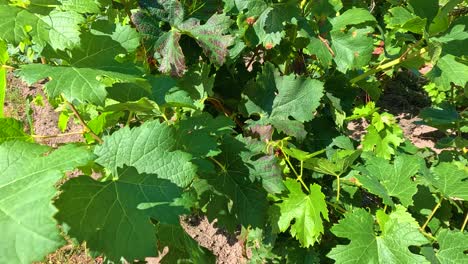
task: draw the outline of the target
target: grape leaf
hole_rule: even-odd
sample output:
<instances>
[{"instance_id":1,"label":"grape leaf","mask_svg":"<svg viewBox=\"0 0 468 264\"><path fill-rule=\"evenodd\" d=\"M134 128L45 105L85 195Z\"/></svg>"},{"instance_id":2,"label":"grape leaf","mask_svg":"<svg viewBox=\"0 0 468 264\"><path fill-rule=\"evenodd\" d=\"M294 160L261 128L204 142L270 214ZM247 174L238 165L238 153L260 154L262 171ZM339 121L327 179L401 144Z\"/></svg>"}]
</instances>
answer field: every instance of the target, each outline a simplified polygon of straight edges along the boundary
<instances>
[{"instance_id":1,"label":"grape leaf","mask_svg":"<svg viewBox=\"0 0 468 264\"><path fill-rule=\"evenodd\" d=\"M401 206L397 206L397 210L391 213L387 216L387 220L380 223L380 228L381 234L376 234L374 230L374 220L371 214L364 209L360 208L345 214L345 218L339 221L339 223L334 225L331 230L336 236L346 238L352 241L346 245L339 245L333 248L327 256L339 263L429 263L423 256L414 254L407 248L410 246L418 246L428 242L426 238L419 232L419 227L416 221Z\"/></svg>"},{"instance_id":2,"label":"grape leaf","mask_svg":"<svg viewBox=\"0 0 468 264\"><path fill-rule=\"evenodd\" d=\"M199 19L192 18L185 21L179 26L182 31L187 31L190 36L195 39L198 44L203 50L206 56L214 63L219 66L223 65L228 52L228 47L233 44L233 36L225 34L228 30L232 22L231 21L230 17L223 14L215 14L208 19L205 24L201 25Z\"/></svg>"},{"instance_id":3,"label":"grape leaf","mask_svg":"<svg viewBox=\"0 0 468 264\"><path fill-rule=\"evenodd\" d=\"M468 185L466 184L466 180L468 177L468 172L466 169L462 169L453 164L445 162L441 162L440 164L432 168L432 174L426 177L436 188L442 195L449 199L458 198L465 200L468 200Z\"/></svg>"},{"instance_id":4,"label":"grape leaf","mask_svg":"<svg viewBox=\"0 0 468 264\"><path fill-rule=\"evenodd\" d=\"M320 100L323 95L323 91L324 87L322 82L312 79L297 78L293 75L289 75L287 76L276 76L275 80L278 91L278 95L274 98L272 111L270 117L273 119L282 119L284 120L291 116L297 120L303 122L313 120L314 113L320 104Z\"/></svg>"},{"instance_id":5,"label":"grape leaf","mask_svg":"<svg viewBox=\"0 0 468 264\"><path fill-rule=\"evenodd\" d=\"M309 121L313 119L315 111L320 104L321 97L323 96L323 83L317 80L295 77L294 75L280 76L272 64L266 63L264 69L257 77L257 82L251 84L245 89L243 94L244 102L243 106L246 112L250 115L255 113L260 115L267 116L272 120L288 120L290 115L300 122ZM272 125L276 122L271 121ZM275 95L276 91L279 94Z\"/></svg>"},{"instance_id":6,"label":"grape leaf","mask_svg":"<svg viewBox=\"0 0 468 264\"><path fill-rule=\"evenodd\" d=\"M304 161L304 167L318 172L333 176L340 177L353 163L356 159L360 156L361 152L360 150L340 150L333 155L330 160L325 158L311 158Z\"/></svg>"},{"instance_id":7,"label":"grape leaf","mask_svg":"<svg viewBox=\"0 0 468 264\"><path fill-rule=\"evenodd\" d=\"M258 18L267 8L268 7L264 0L233 0L235 3L235 5L239 11L245 12L245 15L249 17L253 17Z\"/></svg>"},{"instance_id":8,"label":"grape leaf","mask_svg":"<svg viewBox=\"0 0 468 264\"><path fill-rule=\"evenodd\" d=\"M208 181L214 188L232 201L232 208L231 212L238 222L244 226L261 227L265 224L266 218L266 212L268 204L266 198L266 193L257 181L253 182L250 178L248 165L243 162L242 157L242 152L247 151L246 145L238 139L229 136L224 138L220 148L222 152L215 158L219 164L216 169L217 174L201 176L206 177Z\"/></svg>"},{"instance_id":9,"label":"grape leaf","mask_svg":"<svg viewBox=\"0 0 468 264\"><path fill-rule=\"evenodd\" d=\"M274 225L278 224L279 231L284 232L291 226L290 232L293 237L297 238L303 247L308 247L313 245L318 242L320 237L324 232L323 219L329 221L328 214L328 210L325 201L325 196L321 191L320 185L314 184L309 187L310 193L307 195L303 193L300 183L292 179L288 179L284 182L289 192L289 193L282 198L282 202L277 205L280 211L280 216L277 223L271 223ZM291 224L294 219L295 221Z\"/></svg>"},{"instance_id":10,"label":"grape leaf","mask_svg":"<svg viewBox=\"0 0 468 264\"><path fill-rule=\"evenodd\" d=\"M279 160L273 155L268 154L263 156L264 151L267 147L265 143L249 137L241 138L243 137L238 137L239 140L244 143L248 151L242 151L240 155L243 161L249 169L249 178L253 181L257 180L261 181L264 189L270 193L280 193L286 189L282 180L282 171L279 165Z\"/></svg>"},{"instance_id":11,"label":"grape leaf","mask_svg":"<svg viewBox=\"0 0 468 264\"><path fill-rule=\"evenodd\" d=\"M215 156L221 152L219 151L217 138L223 135L232 133L232 130L234 126L233 122L228 118L224 116L220 116L213 118L209 113L203 113L198 116L193 116L189 119L180 121L177 133L177 140L180 147L185 151L192 154L195 157L204 157Z\"/></svg>"},{"instance_id":12,"label":"grape leaf","mask_svg":"<svg viewBox=\"0 0 468 264\"><path fill-rule=\"evenodd\" d=\"M436 16L439 11L439 1L437 0L410 0L408 1L409 7L411 7L412 8L415 14L422 18L427 18L427 22L429 25Z\"/></svg>"},{"instance_id":13,"label":"grape leaf","mask_svg":"<svg viewBox=\"0 0 468 264\"><path fill-rule=\"evenodd\" d=\"M337 65L337 69L344 73L345 73L349 70L358 69L366 65L370 60L372 56L372 52L374 49L372 38L366 36L372 31L368 29L356 29L354 27L347 32L335 31L331 31L332 47L335 54L334 60Z\"/></svg>"},{"instance_id":14,"label":"grape leaf","mask_svg":"<svg viewBox=\"0 0 468 264\"><path fill-rule=\"evenodd\" d=\"M310 37L310 41L306 48L305 47L304 51L306 54L315 55L320 63L324 66L327 67L331 64L333 57L332 53L330 51L326 46L331 44L325 39L322 40L316 37Z\"/></svg>"},{"instance_id":15,"label":"grape leaf","mask_svg":"<svg viewBox=\"0 0 468 264\"><path fill-rule=\"evenodd\" d=\"M330 21L333 27L332 31L330 32L332 47L334 54L334 60L337 65L337 69L344 73L345 73L349 70L357 69L364 66L371 60L373 48L373 39L367 36L373 31L370 27L353 27L346 31L347 26L358 25L364 23L375 23L375 18L367 10L359 8L346 10L342 15L334 18ZM322 60L327 61L327 57L323 55L324 51L322 46L321 48L315 51L314 53L322 54L321 56ZM320 45L317 42L316 45Z\"/></svg>"},{"instance_id":16,"label":"grape leaf","mask_svg":"<svg viewBox=\"0 0 468 264\"><path fill-rule=\"evenodd\" d=\"M181 76L184 72L186 70L185 59L182 49L179 44L181 33L177 31L170 31L163 34L157 41L155 45L155 48L158 53L161 54L162 58L160 62L159 70L164 73L170 73L175 76Z\"/></svg>"},{"instance_id":17,"label":"grape leaf","mask_svg":"<svg viewBox=\"0 0 468 264\"><path fill-rule=\"evenodd\" d=\"M292 2L286 2L284 3L279 3L273 6L267 7L258 18L254 25L254 29L257 36L262 44L266 47L272 48L280 43L282 39L285 35L285 27L286 23L290 23L294 18L298 19L301 11L298 7L296 3Z\"/></svg>"},{"instance_id":18,"label":"grape leaf","mask_svg":"<svg viewBox=\"0 0 468 264\"><path fill-rule=\"evenodd\" d=\"M17 140L33 142L33 138L29 135L24 132L23 124L19 121L15 119L11 118L0 118L0 143L11 140Z\"/></svg>"},{"instance_id":19,"label":"grape leaf","mask_svg":"<svg viewBox=\"0 0 468 264\"><path fill-rule=\"evenodd\" d=\"M330 20L333 27L333 31L341 31L345 29L349 26L352 25L357 25L362 23L371 22L376 22L376 20L368 10L360 8L355 8L347 10L342 14Z\"/></svg>"},{"instance_id":20,"label":"grape leaf","mask_svg":"<svg viewBox=\"0 0 468 264\"><path fill-rule=\"evenodd\" d=\"M8 42L16 45L32 36L33 40L41 44L45 44L43 39L47 38L47 31L43 29L49 26L36 15L25 9L20 8L8 5L8 1L1 0L0 3L0 27L2 30L0 33L0 38Z\"/></svg>"},{"instance_id":21,"label":"grape leaf","mask_svg":"<svg viewBox=\"0 0 468 264\"><path fill-rule=\"evenodd\" d=\"M403 155L398 155L391 165L388 160L376 157L368 159L365 166L360 168L361 174L355 176L366 190L377 195L382 198L384 203L390 205L394 204L391 197L397 197L403 205L407 207L413 204L413 196L417 191L417 184L411 179L418 171L421 164L421 160L415 156Z\"/></svg>"},{"instance_id":22,"label":"grape leaf","mask_svg":"<svg viewBox=\"0 0 468 264\"><path fill-rule=\"evenodd\" d=\"M160 20L167 22L174 25L182 23L184 16L184 8L181 2L177 0L142 0L139 1L140 9L148 12L151 16L155 16Z\"/></svg>"},{"instance_id":23,"label":"grape leaf","mask_svg":"<svg viewBox=\"0 0 468 264\"><path fill-rule=\"evenodd\" d=\"M101 5L100 0L58 0L62 3L62 7L65 11L66 10L74 11L80 13L90 13L94 14L99 13Z\"/></svg>"},{"instance_id":24,"label":"grape leaf","mask_svg":"<svg viewBox=\"0 0 468 264\"><path fill-rule=\"evenodd\" d=\"M82 147L70 144L51 152L49 147L21 141L9 141L0 145L0 229L2 233L0 240L0 263L29 263L42 260L44 256L60 247L64 242L53 216L56 212L51 201L56 194L54 185L60 178L64 176L64 172L72 170L78 166L86 165L93 157L86 147Z\"/></svg>"},{"instance_id":25,"label":"grape leaf","mask_svg":"<svg viewBox=\"0 0 468 264\"><path fill-rule=\"evenodd\" d=\"M56 97L63 94L67 100L71 101L76 100L83 102L89 102L100 105L103 105L107 94L104 83L99 81L99 77L105 76L115 80L128 82L135 81L140 72L134 64L124 63L117 62L114 57L121 53L126 53L126 51L119 42L115 41L111 37L102 35L98 36L87 33L82 35L81 40L81 48L77 48L72 51L72 58L62 58L69 61L70 65L55 66L40 64L35 64L21 65L19 74L27 83L31 84L43 78L49 77L52 79L45 86L46 91L50 97ZM134 36L130 34L127 38L133 38ZM121 36L122 40L126 36Z\"/></svg>"},{"instance_id":26,"label":"grape leaf","mask_svg":"<svg viewBox=\"0 0 468 264\"><path fill-rule=\"evenodd\" d=\"M309 7L310 5L310 12L315 16L319 18L334 15L343 7L341 0L316 0L318 1L310 2Z\"/></svg>"},{"instance_id":27,"label":"grape leaf","mask_svg":"<svg viewBox=\"0 0 468 264\"><path fill-rule=\"evenodd\" d=\"M378 157L381 157L386 159L390 159L392 154L396 153L395 152L394 148L398 147L404 141L403 137L403 133L401 129L398 125L395 124L390 126L386 127L380 131L374 126L370 125L367 129L367 133L364 137L362 141L363 151L374 151Z\"/></svg>"},{"instance_id":28,"label":"grape leaf","mask_svg":"<svg viewBox=\"0 0 468 264\"><path fill-rule=\"evenodd\" d=\"M450 91L451 87L451 82L459 86L464 87L468 81L468 66L458 61L455 56L448 54L441 57L431 71L426 74L426 77L435 83L441 90L446 91Z\"/></svg>"},{"instance_id":29,"label":"grape leaf","mask_svg":"<svg viewBox=\"0 0 468 264\"><path fill-rule=\"evenodd\" d=\"M141 173L157 174L159 178L167 179L181 187L185 187L190 184L194 177L196 172L196 168L190 161L192 155L176 149L177 145L175 129L156 120L154 121L145 122L142 126L131 129L127 127L121 129L109 136L103 138L104 144L97 147L95 150L97 157L96 162L114 171L119 167L125 165L134 167Z\"/></svg>"},{"instance_id":30,"label":"grape leaf","mask_svg":"<svg viewBox=\"0 0 468 264\"><path fill-rule=\"evenodd\" d=\"M468 256L464 252L468 247L468 234L459 232L446 229L442 229L438 234L436 238L439 245L439 249L436 253L436 257L442 264L468 263Z\"/></svg>"},{"instance_id":31,"label":"grape leaf","mask_svg":"<svg viewBox=\"0 0 468 264\"><path fill-rule=\"evenodd\" d=\"M48 31L48 41L54 50L55 49L61 50L70 49L79 46L80 42L80 24L85 22L85 19L79 14L75 12L71 11L62 12L58 11L53 11L41 19L49 26L43 29Z\"/></svg>"},{"instance_id":32,"label":"grape leaf","mask_svg":"<svg viewBox=\"0 0 468 264\"><path fill-rule=\"evenodd\" d=\"M411 32L419 34L423 34L427 21L427 20L419 17L405 8L400 6L389 9L389 15L385 17L386 23L387 21L386 27L392 29L400 29Z\"/></svg>"},{"instance_id":33,"label":"grape leaf","mask_svg":"<svg viewBox=\"0 0 468 264\"><path fill-rule=\"evenodd\" d=\"M193 17L183 21L184 15L182 6L179 1L169 0L160 0L150 2L141 0L140 4L143 9L134 14L132 18L138 30L142 32L145 41L147 45L154 49L155 57L160 58L159 70L164 73L170 73L175 76L182 76L186 68L185 61L185 57L179 42L182 35L187 35L194 39L203 50L206 56L219 67L223 64L228 53L228 48L233 42L234 38L230 35L226 34L231 24L231 19L227 16L223 14L215 14L211 16L205 24L201 25L200 20ZM171 31L165 32L158 27L158 21L165 21L171 25Z\"/></svg>"},{"instance_id":34,"label":"grape leaf","mask_svg":"<svg viewBox=\"0 0 468 264\"><path fill-rule=\"evenodd\" d=\"M161 222L174 224L179 222L178 216L183 213L188 213L185 209L177 204L177 199L181 196L182 190L174 184L167 180L161 179L152 174L138 174L134 168L126 167L118 172L119 176L118 180L99 182L88 176L81 176L67 181L61 188L62 192L54 205L59 209L56 218L60 224L68 226L68 235L77 239L81 242L86 240L88 248L104 253L111 261L120 261L121 256L128 261L140 259L156 255L156 237L154 233L154 227L149 219L153 218Z\"/></svg>"}]
</instances>

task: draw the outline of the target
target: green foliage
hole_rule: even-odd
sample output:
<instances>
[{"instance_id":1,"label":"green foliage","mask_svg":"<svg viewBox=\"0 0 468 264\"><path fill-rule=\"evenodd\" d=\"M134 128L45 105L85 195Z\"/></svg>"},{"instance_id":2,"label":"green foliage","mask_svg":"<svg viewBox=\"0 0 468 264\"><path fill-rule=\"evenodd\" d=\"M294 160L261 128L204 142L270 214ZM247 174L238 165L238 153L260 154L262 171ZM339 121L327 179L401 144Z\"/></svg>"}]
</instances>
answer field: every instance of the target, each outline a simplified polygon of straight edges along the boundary
<instances>
[{"instance_id":1,"label":"green foliage","mask_svg":"<svg viewBox=\"0 0 468 264\"><path fill-rule=\"evenodd\" d=\"M84 147L69 145L60 148L45 156L44 154L50 151L48 147L20 141L8 141L0 145L0 227L3 231L1 242L3 246L0 262L28 263L41 260L47 254L53 251L65 242L56 226L57 224L53 217L57 210L52 204L52 200L57 193L53 185L64 176L64 171L70 171L79 166L86 165L94 156ZM68 156L67 160L62 158Z\"/></svg>"},{"instance_id":2,"label":"green foliage","mask_svg":"<svg viewBox=\"0 0 468 264\"><path fill-rule=\"evenodd\" d=\"M282 202L278 205L280 214L277 223L271 223L278 226L279 231L284 232L291 226L290 232L292 236L297 238L303 247L308 247L313 245L318 242L320 237L324 232L324 227L322 222L322 218L328 221L328 210L325 201L325 197L321 190L320 186L315 184L309 187L309 195L304 194L299 183L289 178L285 183L285 184L289 192L282 200ZM291 220L295 220L293 224L291 224Z\"/></svg>"},{"instance_id":3,"label":"green foliage","mask_svg":"<svg viewBox=\"0 0 468 264\"><path fill-rule=\"evenodd\" d=\"M240 0L181 1L175 0L110 1L106 0L46 0L36 1L0 0L0 102L2 107L8 71L16 69L14 73L30 84L42 81L48 100L60 114L58 126L64 132L70 119L82 123L83 144L65 144L54 149L34 143L38 138L67 136L63 134L45 136L26 133L21 120L0 116L0 263L28 263L39 261L65 243L64 237L86 245L94 256L102 255L105 263L140 262L168 250L161 263L215 263L215 257L187 234L179 223L187 214L203 214L231 233L241 230L239 238L250 263L466 263L467 159L467 35L466 3L460 0L358 1L322 0L318 1ZM403 69L429 81L425 87L434 105L421 110L420 123L439 129L445 136L436 144L445 148L441 153L413 146L405 137L396 117L380 109L371 99L391 100L381 84ZM361 122L364 135L358 140L350 139L349 122ZM80 177L64 178L65 172L78 169Z\"/></svg>"},{"instance_id":4,"label":"green foliage","mask_svg":"<svg viewBox=\"0 0 468 264\"><path fill-rule=\"evenodd\" d=\"M428 241L419 231L418 224L405 209L401 207L397 207L396 211L388 215L384 213L377 214L378 230L378 235L374 230L374 219L372 215L363 209L356 209L356 211L347 213L343 219L330 230L337 236L349 239L351 242L346 245L338 245L327 255L339 263L430 263L423 256L412 253L408 248L410 246L415 246L427 243Z\"/></svg>"}]
</instances>

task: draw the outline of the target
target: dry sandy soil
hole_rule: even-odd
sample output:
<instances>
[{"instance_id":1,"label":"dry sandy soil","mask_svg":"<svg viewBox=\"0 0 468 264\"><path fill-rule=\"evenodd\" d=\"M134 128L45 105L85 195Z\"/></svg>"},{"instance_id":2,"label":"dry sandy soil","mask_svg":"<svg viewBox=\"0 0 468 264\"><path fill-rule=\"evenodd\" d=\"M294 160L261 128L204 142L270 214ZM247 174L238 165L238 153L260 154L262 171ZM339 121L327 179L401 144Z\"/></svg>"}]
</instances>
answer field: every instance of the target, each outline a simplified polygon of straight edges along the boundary
<instances>
[{"instance_id":1,"label":"dry sandy soil","mask_svg":"<svg viewBox=\"0 0 468 264\"><path fill-rule=\"evenodd\" d=\"M25 121L25 128L29 131L28 117L26 103L26 97L31 101L38 96L42 97L42 104L30 103L31 107L29 114L35 134L44 136L62 133L57 129L58 114L47 100L43 92L41 83L30 86L22 82L10 74L8 78L8 84L5 111L7 115ZM216 223L211 223L204 217L190 216L181 221L183 227L200 245L209 249L217 258L217 263L230 264L247 262L244 253L244 245L235 237L216 227ZM414 94L414 98L398 91L389 91L383 98L387 100L379 103L382 108L392 113L397 117L406 137L412 141L416 146L434 148L434 141L439 136L432 127L416 125L413 122L418 120L416 116L422 106L410 101L414 99L419 104L421 101L420 94ZM78 264L89 263L102 263L102 258L94 258L89 257L84 246L74 246L69 244L49 255L43 263L74 263ZM72 135L72 136L53 138L38 138L37 142L55 147L66 142L77 142L83 140L81 135ZM362 136L365 131L366 122L353 122L349 127L351 136L357 139ZM75 132L83 130L80 125L70 120L66 132ZM158 263L157 259L151 259L150 263Z\"/></svg>"}]
</instances>

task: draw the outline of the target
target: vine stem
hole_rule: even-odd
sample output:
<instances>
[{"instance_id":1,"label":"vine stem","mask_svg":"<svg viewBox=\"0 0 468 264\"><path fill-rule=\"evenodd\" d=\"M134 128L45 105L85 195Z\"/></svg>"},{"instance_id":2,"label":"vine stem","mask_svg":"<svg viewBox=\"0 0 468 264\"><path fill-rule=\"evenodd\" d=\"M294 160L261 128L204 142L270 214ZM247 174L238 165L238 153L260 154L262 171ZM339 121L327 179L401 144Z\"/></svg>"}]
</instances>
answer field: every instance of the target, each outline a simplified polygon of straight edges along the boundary
<instances>
[{"instance_id":1,"label":"vine stem","mask_svg":"<svg viewBox=\"0 0 468 264\"><path fill-rule=\"evenodd\" d=\"M126 123L126 126L129 126L131 121L133 117L133 113L135 113L133 111L129 111L129 115Z\"/></svg>"},{"instance_id":2,"label":"vine stem","mask_svg":"<svg viewBox=\"0 0 468 264\"><path fill-rule=\"evenodd\" d=\"M463 233L468 221L468 212L467 212L463 223L461 227L460 231Z\"/></svg>"},{"instance_id":3,"label":"vine stem","mask_svg":"<svg viewBox=\"0 0 468 264\"><path fill-rule=\"evenodd\" d=\"M218 165L223 171L227 171L226 170L225 166L220 163L220 162L215 159L211 157L209 157L212 161Z\"/></svg>"},{"instance_id":4,"label":"vine stem","mask_svg":"<svg viewBox=\"0 0 468 264\"><path fill-rule=\"evenodd\" d=\"M339 202L340 196L340 175L337 175L337 202Z\"/></svg>"},{"instance_id":5,"label":"vine stem","mask_svg":"<svg viewBox=\"0 0 468 264\"><path fill-rule=\"evenodd\" d=\"M30 135L34 138L40 138L44 139L51 138L64 137L72 135L81 135L85 132L81 131L76 131L78 132L72 132L59 134L51 135Z\"/></svg>"},{"instance_id":6,"label":"vine stem","mask_svg":"<svg viewBox=\"0 0 468 264\"><path fill-rule=\"evenodd\" d=\"M436 205L433 209L431 213L428 217L426 221L420 229L420 230L424 232L425 229L432 218L438 209L440 207L443 200L443 198L440 198L439 202Z\"/></svg>"},{"instance_id":7,"label":"vine stem","mask_svg":"<svg viewBox=\"0 0 468 264\"><path fill-rule=\"evenodd\" d=\"M94 133L86 123L77 110L74 105L69 102L66 99L65 102L70 108L74 114L75 116L83 126L85 128L86 132L89 132L92 137L98 142L102 145L103 141L99 136Z\"/></svg>"},{"instance_id":8,"label":"vine stem","mask_svg":"<svg viewBox=\"0 0 468 264\"><path fill-rule=\"evenodd\" d=\"M387 69L397 65L401 63L409 58L409 55L407 58L405 54L405 57L400 57L382 65L380 65L375 68L371 69L356 77L350 80L351 84L354 84L366 78L371 75L376 73ZM422 48L417 55L421 55L427 52L427 48Z\"/></svg>"},{"instance_id":9,"label":"vine stem","mask_svg":"<svg viewBox=\"0 0 468 264\"><path fill-rule=\"evenodd\" d=\"M345 214L347 211L343 208L338 205L328 201L325 201L326 203L334 208L339 212L342 214Z\"/></svg>"}]
</instances>

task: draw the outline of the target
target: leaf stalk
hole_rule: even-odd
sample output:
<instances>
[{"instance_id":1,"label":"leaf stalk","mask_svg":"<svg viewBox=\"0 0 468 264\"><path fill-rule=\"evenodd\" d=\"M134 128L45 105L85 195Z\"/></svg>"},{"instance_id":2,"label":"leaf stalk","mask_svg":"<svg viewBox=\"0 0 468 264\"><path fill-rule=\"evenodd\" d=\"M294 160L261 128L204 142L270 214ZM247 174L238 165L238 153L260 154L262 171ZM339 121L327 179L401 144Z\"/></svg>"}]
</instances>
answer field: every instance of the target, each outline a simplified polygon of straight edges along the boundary
<instances>
[{"instance_id":1,"label":"leaf stalk","mask_svg":"<svg viewBox=\"0 0 468 264\"><path fill-rule=\"evenodd\" d=\"M90 133L90 134L95 140L101 144L103 143L103 141L99 136L94 133L86 123L77 110L74 105L69 102L66 99L65 102L70 109L71 109L75 116L83 126L84 127L86 132Z\"/></svg>"},{"instance_id":2,"label":"leaf stalk","mask_svg":"<svg viewBox=\"0 0 468 264\"><path fill-rule=\"evenodd\" d=\"M443 200L443 198L440 198L439 202L436 204L431 213L428 217L426 221L420 229L420 230L424 232L425 229L432 218L435 214L436 212L439 208L440 207Z\"/></svg>"}]
</instances>

